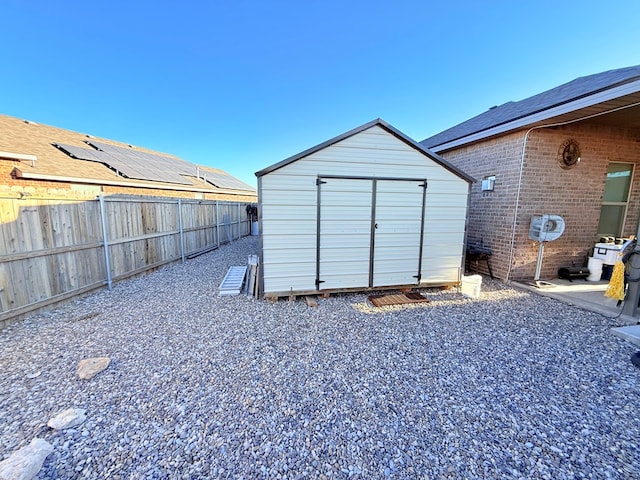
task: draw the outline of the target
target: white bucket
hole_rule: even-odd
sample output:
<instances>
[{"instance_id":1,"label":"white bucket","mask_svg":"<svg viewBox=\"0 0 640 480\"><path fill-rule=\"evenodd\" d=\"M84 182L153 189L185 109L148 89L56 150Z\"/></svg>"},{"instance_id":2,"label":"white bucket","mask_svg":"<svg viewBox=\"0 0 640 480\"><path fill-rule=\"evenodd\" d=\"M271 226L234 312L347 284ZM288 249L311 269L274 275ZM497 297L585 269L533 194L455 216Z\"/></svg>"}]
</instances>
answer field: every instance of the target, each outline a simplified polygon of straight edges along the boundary
<instances>
[{"instance_id":1,"label":"white bucket","mask_svg":"<svg viewBox=\"0 0 640 480\"><path fill-rule=\"evenodd\" d=\"M588 277L587 276L587 281L595 282L600 281L602 273L603 265L603 261L604 260L592 257L589 257L588 262L588 269L590 273Z\"/></svg>"},{"instance_id":2,"label":"white bucket","mask_svg":"<svg viewBox=\"0 0 640 480\"><path fill-rule=\"evenodd\" d=\"M462 278L461 293L466 297L475 299L479 298L481 290L482 277L480 275L476 275L464 276L463 274Z\"/></svg>"},{"instance_id":3,"label":"white bucket","mask_svg":"<svg viewBox=\"0 0 640 480\"><path fill-rule=\"evenodd\" d=\"M251 236L259 236L259 222L256 221L251 223Z\"/></svg>"}]
</instances>

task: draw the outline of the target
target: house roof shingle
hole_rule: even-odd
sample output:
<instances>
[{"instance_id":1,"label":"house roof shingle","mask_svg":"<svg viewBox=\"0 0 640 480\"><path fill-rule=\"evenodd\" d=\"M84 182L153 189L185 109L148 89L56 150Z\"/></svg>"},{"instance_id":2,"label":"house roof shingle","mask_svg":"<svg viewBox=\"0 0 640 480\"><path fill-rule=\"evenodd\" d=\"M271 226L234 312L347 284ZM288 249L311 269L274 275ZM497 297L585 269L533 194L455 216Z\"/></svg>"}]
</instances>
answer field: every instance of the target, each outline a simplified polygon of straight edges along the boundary
<instances>
[{"instance_id":1,"label":"house roof shingle","mask_svg":"<svg viewBox=\"0 0 640 480\"><path fill-rule=\"evenodd\" d=\"M143 186L156 189L176 189L177 182L172 183L155 180L151 174L148 178L127 178L119 174L103 162L71 157L64 148L59 148L55 145L67 146L67 150L97 152L88 143L117 147L118 151L130 150L134 154L138 153L149 154L147 158L160 157L168 162L175 161L176 167L187 165L193 168L193 175L186 174L184 170L176 169L176 174L180 173L184 181L180 182L180 189L191 189L216 193L221 190L236 191L241 194L255 194L255 188L220 170L214 169L218 174L216 179L209 178L205 181L203 176L196 173L200 169L206 171L207 167L198 166L174 156L139 147L135 147L111 140L20 119L0 114L0 151L26 156L20 163L18 176L48 178L52 180L75 181L82 183L104 184L128 186ZM30 158L35 155L35 160Z\"/></svg>"},{"instance_id":2,"label":"house roof shingle","mask_svg":"<svg viewBox=\"0 0 640 480\"><path fill-rule=\"evenodd\" d=\"M494 107L483 113L419 142L426 147L432 148L514 121L600 92L640 79L640 65L612 70L578 78L569 82L549 90L517 102L510 101L500 106Z\"/></svg>"}]
</instances>

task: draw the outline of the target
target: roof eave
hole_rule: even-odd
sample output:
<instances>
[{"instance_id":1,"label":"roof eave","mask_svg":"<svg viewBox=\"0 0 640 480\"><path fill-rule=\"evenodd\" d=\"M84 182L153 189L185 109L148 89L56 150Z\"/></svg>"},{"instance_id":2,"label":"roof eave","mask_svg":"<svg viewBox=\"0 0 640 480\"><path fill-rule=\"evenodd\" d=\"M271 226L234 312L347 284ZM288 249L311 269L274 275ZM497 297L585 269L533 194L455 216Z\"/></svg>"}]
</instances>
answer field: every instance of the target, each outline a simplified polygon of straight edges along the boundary
<instances>
[{"instance_id":1,"label":"roof eave","mask_svg":"<svg viewBox=\"0 0 640 480\"><path fill-rule=\"evenodd\" d=\"M18 161L28 161L32 163L32 164L36 162L38 156L34 155L17 153L10 152L0 151L0 159L4 159Z\"/></svg>"},{"instance_id":2,"label":"roof eave","mask_svg":"<svg viewBox=\"0 0 640 480\"><path fill-rule=\"evenodd\" d=\"M174 191L186 191L202 193L228 194L241 195L256 195L256 191L246 191L220 188L210 189L195 187L161 184L163 185L156 185L148 183L114 181L98 179L72 177L53 175L25 172L15 167L13 171L16 178L31 180L51 181L93 185L100 185L141 188Z\"/></svg>"},{"instance_id":3,"label":"roof eave","mask_svg":"<svg viewBox=\"0 0 640 480\"><path fill-rule=\"evenodd\" d=\"M436 152L442 152L492 137L513 131L544 124L545 121L575 112L579 110L635 93L640 92L640 79L628 83L571 101L498 125L443 143L428 148ZM583 119L579 116L571 121L577 121ZM597 115L605 114L610 111L603 111ZM591 118L591 114L583 118ZM617 106L616 110L621 109Z\"/></svg>"}]
</instances>

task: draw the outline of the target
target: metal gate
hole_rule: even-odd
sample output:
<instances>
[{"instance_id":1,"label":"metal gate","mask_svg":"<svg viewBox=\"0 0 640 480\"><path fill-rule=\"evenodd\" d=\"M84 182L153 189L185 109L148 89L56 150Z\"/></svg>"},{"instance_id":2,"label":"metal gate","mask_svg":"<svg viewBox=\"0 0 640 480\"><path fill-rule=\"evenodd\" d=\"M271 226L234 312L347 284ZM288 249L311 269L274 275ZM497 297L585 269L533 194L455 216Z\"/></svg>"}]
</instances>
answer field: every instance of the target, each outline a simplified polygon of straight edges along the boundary
<instances>
[{"instance_id":1,"label":"metal gate","mask_svg":"<svg viewBox=\"0 0 640 480\"><path fill-rule=\"evenodd\" d=\"M332 176L317 177L317 234L316 257L316 285L319 290L339 289L419 284L420 280L427 181L423 179L407 178L383 178Z\"/></svg>"}]
</instances>

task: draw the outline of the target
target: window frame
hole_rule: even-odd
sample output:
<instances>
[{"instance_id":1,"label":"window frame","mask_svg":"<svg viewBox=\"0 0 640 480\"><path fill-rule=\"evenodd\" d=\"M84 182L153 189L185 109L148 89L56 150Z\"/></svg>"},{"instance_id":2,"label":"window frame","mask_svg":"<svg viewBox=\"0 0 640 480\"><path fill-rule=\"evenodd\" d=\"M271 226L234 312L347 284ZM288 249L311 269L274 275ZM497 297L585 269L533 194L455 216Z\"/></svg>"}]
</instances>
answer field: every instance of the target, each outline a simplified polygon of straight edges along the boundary
<instances>
[{"instance_id":1,"label":"window frame","mask_svg":"<svg viewBox=\"0 0 640 480\"><path fill-rule=\"evenodd\" d=\"M615 236L622 236L624 233L626 224L629 202L633 187L633 181L635 173L635 163L631 162L626 162L612 161L607 163L607 175L609 174L609 170L612 165L623 165L630 166L630 171L628 188L626 200L624 201L604 201L607 182L607 178L605 175L605 180L602 197L598 226L599 231L602 218L603 207L608 206L616 206L623 207L622 218L619 231L615 233ZM602 232L598 231L599 235L607 234L611 232Z\"/></svg>"}]
</instances>

